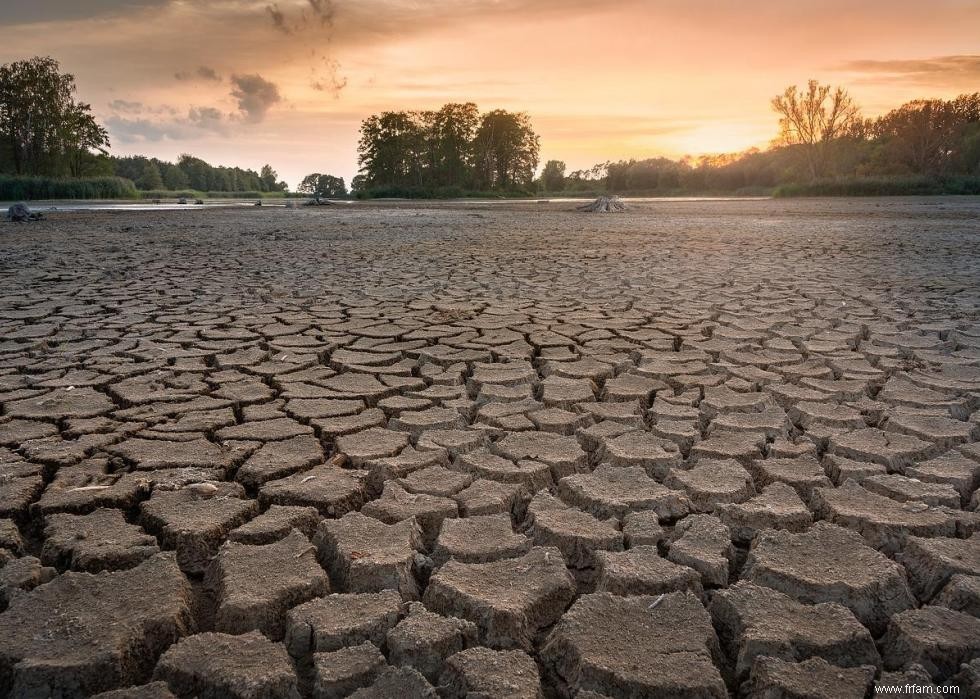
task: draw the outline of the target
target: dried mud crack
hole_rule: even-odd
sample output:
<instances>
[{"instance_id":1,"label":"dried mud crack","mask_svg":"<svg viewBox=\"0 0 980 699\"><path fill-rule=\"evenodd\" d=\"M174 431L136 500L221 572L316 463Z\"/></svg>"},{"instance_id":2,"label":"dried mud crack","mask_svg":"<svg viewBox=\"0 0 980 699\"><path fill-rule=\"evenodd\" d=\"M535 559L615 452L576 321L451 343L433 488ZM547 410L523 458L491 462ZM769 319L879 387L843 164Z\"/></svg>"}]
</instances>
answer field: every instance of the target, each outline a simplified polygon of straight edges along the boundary
<instances>
[{"instance_id":1,"label":"dried mud crack","mask_svg":"<svg viewBox=\"0 0 980 699\"><path fill-rule=\"evenodd\" d=\"M430 697L595 698L642 697L866 697L898 685L958 687L962 696L980 696L980 206L965 200L641 202L612 217L585 217L556 205L370 205L324 209L55 214L29 227L0 226L4 275L0 279L0 697Z\"/></svg>"}]
</instances>

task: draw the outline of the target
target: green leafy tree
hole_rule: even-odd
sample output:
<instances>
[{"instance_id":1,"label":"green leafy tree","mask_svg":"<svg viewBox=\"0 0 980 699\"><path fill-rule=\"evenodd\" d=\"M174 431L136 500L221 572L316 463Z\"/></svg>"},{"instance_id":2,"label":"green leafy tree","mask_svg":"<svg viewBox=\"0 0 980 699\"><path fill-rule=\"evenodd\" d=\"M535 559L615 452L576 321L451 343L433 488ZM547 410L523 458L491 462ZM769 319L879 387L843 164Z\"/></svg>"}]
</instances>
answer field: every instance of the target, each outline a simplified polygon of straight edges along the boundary
<instances>
[{"instance_id":1,"label":"green leafy tree","mask_svg":"<svg viewBox=\"0 0 980 699\"><path fill-rule=\"evenodd\" d=\"M343 178L327 175L323 175L316 172L305 177L301 182L297 191L301 193L310 195L318 198L339 198L347 195L347 189Z\"/></svg>"},{"instance_id":2,"label":"green leafy tree","mask_svg":"<svg viewBox=\"0 0 980 699\"><path fill-rule=\"evenodd\" d=\"M477 187L496 189L531 186L537 168L539 143L526 114L516 114L499 110L481 116L476 105L471 103L450 103L435 111L411 111L385 112L369 117L361 125L358 153L360 169L364 179L357 183L365 188L358 191L385 189L390 191L431 192Z\"/></svg>"},{"instance_id":3,"label":"green leafy tree","mask_svg":"<svg viewBox=\"0 0 980 699\"><path fill-rule=\"evenodd\" d=\"M483 115L473 144L476 183L479 188L507 190L516 187L528 187L532 181L538 164L539 138L532 129L528 115L524 113L514 113L501 110L495 110Z\"/></svg>"},{"instance_id":4,"label":"green leafy tree","mask_svg":"<svg viewBox=\"0 0 980 699\"><path fill-rule=\"evenodd\" d=\"M343 178L329 175L321 175L318 180L317 191L321 196L329 198L337 198L347 196L347 189Z\"/></svg>"},{"instance_id":5,"label":"green leafy tree","mask_svg":"<svg viewBox=\"0 0 980 699\"><path fill-rule=\"evenodd\" d=\"M391 186L420 187L425 184L426 166L430 160L428 156L426 126L427 116L424 112L403 112L385 112L370 117L361 124L359 146L359 164L369 187Z\"/></svg>"},{"instance_id":6,"label":"green leafy tree","mask_svg":"<svg viewBox=\"0 0 980 699\"><path fill-rule=\"evenodd\" d=\"M0 140L5 146L4 151L10 162L10 168L16 174L57 176L67 174L78 175L93 152L105 153L109 145L108 133L93 118L90 105L75 100L76 87L73 75L60 73L60 63L49 57L37 57L0 66Z\"/></svg>"},{"instance_id":7,"label":"green leafy tree","mask_svg":"<svg viewBox=\"0 0 980 699\"><path fill-rule=\"evenodd\" d=\"M190 185L187 177L179 167L170 163L165 163L161 172L164 188L171 191L178 191L187 189Z\"/></svg>"},{"instance_id":8,"label":"green leafy tree","mask_svg":"<svg viewBox=\"0 0 980 699\"><path fill-rule=\"evenodd\" d=\"M140 175L135 181L137 188L146 191L164 189L164 183L158 167L152 160L146 160L143 165L143 169Z\"/></svg>"},{"instance_id":9,"label":"green leafy tree","mask_svg":"<svg viewBox=\"0 0 980 699\"><path fill-rule=\"evenodd\" d=\"M200 191L207 191L209 186L209 174L212 167L204 161L187 154L179 156L178 167L182 170L191 188Z\"/></svg>"},{"instance_id":10,"label":"green leafy tree","mask_svg":"<svg viewBox=\"0 0 980 699\"><path fill-rule=\"evenodd\" d=\"M261 191L266 192L286 191L289 187L285 183L280 181L277 173L268 163L262 167L260 174Z\"/></svg>"},{"instance_id":11,"label":"green leafy tree","mask_svg":"<svg viewBox=\"0 0 980 699\"><path fill-rule=\"evenodd\" d=\"M552 192L558 192L563 190L565 185L565 174L566 166L563 161L555 160L549 160L544 166L541 177L541 181L545 191Z\"/></svg>"},{"instance_id":12,"label":"green leafy tree","mask_svg":"<svg viewBox=\"0 0 980 699\"><path fill-rule=\"evenodd\" d=\"M357 196L365 195L368 189L367 177L363 174L359 174L354 177L351 182L351 193Z\"/></svg>"},{"instance_id":13,"label":"green leafy tree","mask_svg":"<svg viewBox=\"0 0 980 699\"><path fill-rule=\"evenodd\" d=\"M870 123L867 127L873 137L883 141L884 155L888 162L897 163L906 171L917 174L939 175L958 169L971 170L962 160L966 140L973 124L980 122L980 92L969 95L962 95L954 100L915 100L905 104Z\"/></svg>"},{"instance_id":14,"label":"green leafy tree","mask_svg":"<svg viewBox=\"0 0 980 699\"><path fill-rule=\"evenodd\" d=\"M321 176L320 173L313 173L308 175L302 180L297 189L298 193L311 195L315 194L318 185L318 181Z\"/></svg>"},{"instance_id":15,"label":"green leafy tree","mask_svg":"<svg viewBox=\"0 0 980 699\"><path fill-rule=\"evenodd\" d=\"M473 140L480 117L477 105L473 103L449 103L431 115L429 130L430 149L432 154L432 184L438 186L467 186L469 182Z\"/></svg>"}]
</instances>

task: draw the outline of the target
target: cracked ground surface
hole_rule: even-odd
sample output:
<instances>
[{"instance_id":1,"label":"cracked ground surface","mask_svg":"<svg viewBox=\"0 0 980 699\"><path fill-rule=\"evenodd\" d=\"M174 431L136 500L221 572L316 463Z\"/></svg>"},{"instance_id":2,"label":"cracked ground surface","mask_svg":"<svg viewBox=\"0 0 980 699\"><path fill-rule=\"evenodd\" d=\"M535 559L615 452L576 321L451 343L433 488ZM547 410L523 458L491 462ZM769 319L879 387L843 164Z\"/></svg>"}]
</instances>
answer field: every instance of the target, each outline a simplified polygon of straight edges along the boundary
<instances>
[{"instance_id":1,"label":"cracked ground surface","mask_svg":"<svg viewBox=\"0 0 980 699\"><path fill-rule=\"evenodd\" d=\"M118 213L55 213L45 222L0 231L0 695L151 697L865 697L881 686L954 684L980 697L980 201L967 199L659 202L607 217L570 212L568 204L432 205Z\"/></svg>"}]
</instances>

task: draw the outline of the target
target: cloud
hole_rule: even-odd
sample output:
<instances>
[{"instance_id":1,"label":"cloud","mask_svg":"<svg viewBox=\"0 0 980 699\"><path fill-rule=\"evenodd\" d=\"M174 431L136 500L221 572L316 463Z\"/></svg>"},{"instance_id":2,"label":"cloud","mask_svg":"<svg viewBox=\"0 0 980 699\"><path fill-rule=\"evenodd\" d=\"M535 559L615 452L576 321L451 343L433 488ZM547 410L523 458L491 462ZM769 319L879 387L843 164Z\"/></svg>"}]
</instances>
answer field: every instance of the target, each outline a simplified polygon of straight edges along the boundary
<instances>
[{"instance_id":1,"label":"cloud","mask_svg":"<svg viewBox=\"0 0 980 699\"><path fill-rule=\"evenodd\" d=\"M331 29L333 27L336 10L333 0L303 0L303 7L290 7L290 16L280 6L277 2L266 6L265 11L269 16L275 29L286 34L291 34L310 27ZM295 2L286 2L290 5L295 5Z\"/></svg>"},{"instance_id":2,"label":"cloud","mask_svg":"<svg viewBox=\"0 0 980 699\"><path fill-rule=\"evenodd\" d=\"M228 135L228 121L223 113L215 107L193 107L182 113L170 105L150 107L138 102L128 102L124 100L115 100L108 106L115 112L104 120L113 139L122 143L156 142L167 140L194 140L210 135Z\"/></svg>"},{"instance_id":3,"label":"cloud","mask_svg":"<svg viewBox=\"0 0 980 699\"><path fill-rule=\"evenodd\" d=\"M118 99L111 101L108 106L112 113L104 120L114 141L129 143L193 140L211 135L228 136L244 124L256 124L263 121L269 109L282 100L277 86L258 75L232 75L231 80L233 87L229 96L237 101L238 111L229 114L214 106L193 106L183 110L167 104L150 106L141 102ZM202 75L206 69L202 67L197 72Z\"/></svg>"},{"instance_id":4,"label":"cloud","mask_svg":"<svg viewBox=\"0 0 980 699\"><path fill-rule=\"evenodd\" d=\"M330 93L336 100L348 83L347 78L340 75L341 66L337 61L326 55L319 58L319 65L314 65L311 69L311 85L316 91Z\"/></svg>"},{"instance_id":5,"label":"cloud","mask_svg":"<svg viewBox=\"0 0 980 699\"><path fill-rule=\"evenodd\" d=\"M312 14L314 19L318 19L321 25L333 27L336 8L333 0L308 0Z\"/></svg>"},{"instance_id":6,"label":"cloud","mask_svg":"<svg viewBox=\"0 0 980 699\"><path fill-rule=\"evenodd\" d=\"M145 106L140 101L129 101L121 99L116 99L109 103L109 108L118 113L139 114L144 110Z\"/></svg>"},{"instance_id":7,"label":"cloud","mask_svg":"<svg viewBox=\"0 0 980 699\"><path fill-rule=\"evenodd\" d=\"M209 130L196 128L190 120L160 121L141 117L133 118L110 116L105 121L112 140L123 144L154 142L169 140L177 141L182 140L192 140L206 136Z\"/></svg>"},{"instance_id":8,"label":"cloud","mask_svg":"<svg viewBox=\"0 0 980 699\"><path fill-rule=\"evenodd\" d=\"M206 81L221 82L223 78L216 70L210 67L201 65L195 71L180 71L176 73L174 77L180 81L184 81L201 80Z\"/></svg>"},{"instance_id":9,"label":"cloud","mask_svg":"<svg viewBox=\"0 0 980 699\"><path fill-rule=\"evenodd\" d=\"M268 6L265 8L271 19L275 28L280 31L286 34L291 34L292 32L291 28L287 25L285 14L280 10L278 4L274 4Z\"/></svg>"},{"instance_id":10,"label":"cloud","mask_svg":"<svg viewBox=\"0 0 980 699\"><path fill-rule=\"evenodd\" d=\"M5 25L13 25L56 21L86 19L123 14L136 10L153 7L162 7L171 0L35 0L31 1L4 3L0 24Z\"/></svg>"},{"instance_id":11,"label":"cloud","mask_svg":"<svg viewBox=\"0 0 980 699\"><path fill-rule=\"evenodd\" d=\"M231 77L233 87L231 94L238 102L238 106L243 115L244 121L251 123L258 123L263 121L270 108L282 100L278 87L273 83L264 79L259 74L241 75L236 74Z\"/></svg>"},{"instance_id":12,"label":"cloud","mask_svg":"<svg viewBox=\"0 0 980 699\"><path fill-rule=\"evenodd\" d=\"M847 72L862 73L866 76L861 82L890 82L895 81L912 82L920 84L976 84L980 79L980 55L954 55L922 59L872 60L854 60L842 64L839 69Z\"/></svg>"},{"instance_id":13,"label":"cloud","mask_svg":"<svg viewBox=\"0 0 980 699\"><path fill-rule=\"evenodd\" d=\"M195 108L191 108L188 113L188 121L201 129L222 133L225 129L223 113L218 109L213 107L199 107Z\"/></svg>"}]
</instances>

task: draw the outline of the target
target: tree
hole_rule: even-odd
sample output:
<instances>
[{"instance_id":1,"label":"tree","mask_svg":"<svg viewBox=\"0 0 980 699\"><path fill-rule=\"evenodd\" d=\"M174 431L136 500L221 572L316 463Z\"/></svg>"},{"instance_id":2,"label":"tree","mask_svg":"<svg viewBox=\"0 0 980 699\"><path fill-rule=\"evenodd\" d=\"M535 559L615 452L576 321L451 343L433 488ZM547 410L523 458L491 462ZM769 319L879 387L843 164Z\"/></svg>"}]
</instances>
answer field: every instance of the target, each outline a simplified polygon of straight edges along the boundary
<instances>
[{"instance_id":1,"label":"tree","mask_svg":"<svg viewBox=\"0 0 980 699\"><path fill-rule=\"evenodd\" d=\"M90 105L74 101L76 88L73 75L60 73L60 63L49 57L36 57L0 66L0 136L16 174L47 175L79 174L87 156L94 152L105 153L109 145L108 133L93 118Z\"/></svg>"},{"instance_id":2,"label":"tree","mask_svg":"<svg viewBox=\"0 0 980 699\"><path fill-rule=\"evenodd\" d=\"M177 166L170 163L164 163L161 174L165 190L178 191L187 189L189 186L189 180L182 170Z\"/></svg>"},{"instance_id":3,"label":"tree","mask_svg":"<svg viewBox=\"0 0 980 699\"><path fill-rule=\"evenodd\" d=\"M464 186L468 184L471 153L474 136L480 117L477 105L473 103L451 103L445 105L431 116L429 128L430 149L432 154L432 184L439 186Z\"/></svg>"},{"instance_id":4,"label":"tree","mask_svg":"<svg viewBox=\"0 0 980 699\"><path fill-rule=\"evenodd\" d=\"M799 91L796 86L787 87L783 94L772 99L771 106L780 115L778 140L781 144L802 146L811 180L825 175L826 159L830 144L850 130L859 119L859 110L845 89L820 84L815 80L809 80L806 92Z\"/></svg>"},{"instance_id":5,"label":"tree","mask_svg":"<svg viewBox=\"0 0 980 699\"><path fill-rule=\"evenodd\" d=\"M297 189L299 193L311 195L315 194L318 185L318 181L321 176L320 173L313 173L306 176L301 182Z\"/></svg>"},{"instance_id":6,"label":"tree","mask_svg":"<svg viewBox=\"0 0 980 699\"><path fill-rule=\"evenodd\" d=\"M351 193L359 197L368 191L368 185L366 175L360 174L354 177L351 182Z\"/></svg>"},{"instance_id":7,"label":"tree","mask_svg":"<svg viewBox=\"0 0 980 699\"><path fill-rule=\"evenodd\" d=\"M514 113L503 110L495 110L483 115L473 144L476 186L487 189L511 189L515 187L529 187L538 164L539 138L531 128L530 119L526 113Z\"/></svg>"},{"instance_id":8,"label":"tree","mask_svg":"<svg viewBox=\"0 0 980 699\"><path fill-rule=\"evenodd\" d=\"M207 191L209 186L208 177L211 167L204 161L187 154L184 154L179 157L178 166L186 177L190 188L199 191Z\"/></svg>"},{"instance_id":9,"label":"tree","mask_svg":"<svg viewBox=\"0 0 980 699\"><path fill-rule=\"evenodd\" d=\"M140 189L145 191L160 190L164 188L164 183L158 167L152 160L145 160L142 172L139 177L135 180L135 185Z\"/></svg>"},{"instance_id":10,"label":"tree","mask_svg":"<svg viewBox=\"0 0 980 699\"><path fill-rule=\"evenodd\" d=\"M337 198L347 196L347 190L343 178L327 175L323 175L316 172L305 177L300 184L298 190L301 193L311 195L318 199L323 198Z\"/></svg>"},{"instance_id":11,"label":"tree","mask_svg":"<svg viewBox=\"0 0 980 699\"><path fill-rule=\"evenodd\" d=\"M268 164L267 164L262 167L260 174L260 178L263 192L271 192L276 191L279 178L275 170Z\"/></svg>"},{"instance_id":12,"label":"tree","mask_svg":"<svg viewBox=\"0 0 980 699\"><path fill-rule=\"evenodd\" d=\"M427 165L431 160L428 156L426 123L431 112L385 112L370 117L362 123L358 148L360 166L369 187L397 186L402 187L423 187Z\"/></svg>"},{"instance_id":13,"label":"tree","mask_svg":"<svg viewBox=\"0 0 980 699\"><path fill-rule=\"evenodd\" d=\"M549 160L545 165L542 172L541 179L545 191L552 192L563 191L565 183L565 172L566 166L563 161L555 160Z\"/></svg>"},{"instance_id":14,"label":"tree","mask_svg":"<svg viewBox=\"0 0 980 699\"><path fill-rule=\"evenodd\" d=\"M347 189L343 178L327 175L321 175L318 180L317 191L321 196L329 198L335 198L347 196Z\"/></svg>"},{"instance_id":15,"label":"tree","mask_svg":"<svg viewBox=\"0 0 980 699\"><path fill-rule=\"evenodd\" d=\"M905 104L870 123L868 129L874 137L883 141L887 159L916 174L940 175L954 167L962 166L963 145L971 124L980 123L980 92L972 95L962 95L954 100L915 100Z\"/></svg>"},{"instance_id":16,"label":"tree","mask_svg":"<svg viewBox=\"0 0 980 699\"><path fill-rule=\"evenodd\" d=\"M362 180L358 180L359 192L382 189L406 194L446 192L451 189L530 187L538 161L538 138L534 133L526 114L515 114L499 110L481 116L476 105L471 103L450 103L435 111L384 112L370 117L361 123L358 156Z\"/></svg>"}]
</instances>

